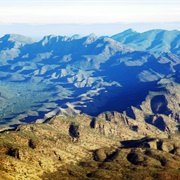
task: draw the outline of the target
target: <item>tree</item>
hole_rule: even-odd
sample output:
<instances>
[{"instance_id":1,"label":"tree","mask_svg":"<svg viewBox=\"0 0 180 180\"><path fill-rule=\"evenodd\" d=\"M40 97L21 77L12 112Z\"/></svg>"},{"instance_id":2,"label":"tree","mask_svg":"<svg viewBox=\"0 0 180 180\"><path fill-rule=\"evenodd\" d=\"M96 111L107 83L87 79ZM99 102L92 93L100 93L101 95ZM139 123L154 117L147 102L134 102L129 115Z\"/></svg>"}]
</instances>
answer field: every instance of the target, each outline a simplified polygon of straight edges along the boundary
<instances>
[{"instance_id":1,"label":"tree","mask_svg":"<svg viewBox=\"0 0 180 180\"><path fill-rule=\"evenodd\" d=\"M79 129L79 125L77 125L74 123L72 123L69 128L69 135L71 136L72 140L72 142L75 142L75 139L77 143L80 137Z\"/></svg>"}]
</instances>

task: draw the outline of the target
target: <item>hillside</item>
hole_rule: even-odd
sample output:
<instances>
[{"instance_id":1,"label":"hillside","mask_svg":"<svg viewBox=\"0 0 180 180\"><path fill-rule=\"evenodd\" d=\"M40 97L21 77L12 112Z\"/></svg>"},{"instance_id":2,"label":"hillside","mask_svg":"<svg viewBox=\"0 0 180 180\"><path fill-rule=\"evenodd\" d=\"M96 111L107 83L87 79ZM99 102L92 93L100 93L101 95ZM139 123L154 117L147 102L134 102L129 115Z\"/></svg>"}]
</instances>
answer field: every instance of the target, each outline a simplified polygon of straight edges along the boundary
<instances>
[{"instance_id":1,"label":"hillside","mask_svg":"<svg viewBox=\"0 0 180 180\"><path fill-rule=\"evenodd\" d=\"M133 179L151 180L158 179L163 180L180 179L180 77L179 39L180 31L152 30L140 34L130 29L111 37L98 37L94 34L84 37L77 35L70 37L49 35L39 41L19 35L13 34L6 35L0 39L0 179L13 180L21 179L38 180L57 180L61 179L78 180L120 179L124 180Z\"/></svg>"},{"instance_id":2,"label":"hillside","mask_svg":"<svg viewBox=\"0 0 180 180\"><path fill-rule=\"evenodd\" d=\"M163 95L165 90L168 97L169 96L166 88L163 92L159 87L162 79L171 79L173 85L179 89L179 82L172 78L174 76L179 76L180 67L179 48L179 31L154 30L142 33L138 33L131 30L128 30L112 37L98 37L94 34L85 37L81 37L77 35L71 37L50 35L44 37L41 41L36 41L30 38L19 35L6 35L0 39L0 102L0 128L15 127L19 124L36 121L37 119L43 121L58 114L73 115L84 113L92 116L96 116L105 111L117 111L122 113L132 107L139 108L153 91ZM174 107L170 107L172 114L179 114L179 109ZM172 96L172 100L176 100L175 96L179 97L179 93L177 90ZM154 44L153 48L147 45L147 40L150 44ZM169 97L169 104L178 103L180 102L172 102ZM143 112L147 114L150 112Z\"/></svg>"},{"instance_id":3,"label":"hillside","mask_svg":"<svg viewBox=\"0 0 180 180\"><path fill-rule=\"evenodd\" d=\"M179 147L180 148L179 134L170 135L157 129L153 126L140 121L136 121L116 112L109 112L101 114L99 117L92 117L85 115L80 115L73 117L57 116L42 124L40 123L19 126L15 131L6 131L0 134L0 179L27 179L36 180L41 179L45 180L56 179L104 179L162 179L179 179L180 157ZM139 129L135 128L135 125L139 125Z\"/></svg>"}]
</instances>

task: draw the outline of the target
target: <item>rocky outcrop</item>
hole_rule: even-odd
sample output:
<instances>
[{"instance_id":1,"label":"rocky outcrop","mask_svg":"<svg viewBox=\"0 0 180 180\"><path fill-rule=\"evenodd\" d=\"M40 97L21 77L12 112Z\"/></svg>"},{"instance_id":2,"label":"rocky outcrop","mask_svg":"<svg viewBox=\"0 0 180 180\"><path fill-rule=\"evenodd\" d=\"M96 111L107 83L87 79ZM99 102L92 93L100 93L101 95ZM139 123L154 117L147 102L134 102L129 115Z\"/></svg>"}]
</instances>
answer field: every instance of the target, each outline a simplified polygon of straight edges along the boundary
<instances>
[{"instance_id":1,"label":"rocky outcrop","mask_svg":"<svg viewBox=\"0 0 180 180\"><path fill-rule=\"evenodd\" d=\"M154 131L154 127L150 125L146 130L146 125L139 121L129 118L125 115L114 112L107 112L96 117L93 117L82 114L75 117L56 116L42 124L37 123L19 126L15 131L7 131L0 133L0 179L55 179L73 179L77 180L82 179L110 179L114 180L118 179L130 179L159 178L163 176L164 171L167 171L173 179L178 179L180 156L180 143L178 134L169 134L169 138L165 138L167 134L162 131ZM131 130L135 122L139 130ZM153 136L147 136L143 135L143 130ZM72 141L72 138L78 138L78 141ZM128 120L128 124L124 123Z\"/></svg>"},{"instance_id":2,"label":"rocky outcrop","mask_svg":"<svg viewBox=\"0 0 180 180\"><path fill-rule=\"evenodd\" d=\"M126 115L116 112L103 112L105 113L101 113L98 117L98 118L111 122L116 124L120 122L124 123L124 125L128 125L129 121L128 123L128 119Z\"/></svg>"},{"instance_id":3,"label":"rocky outcrop","mask_svg":"<svg viewBox=\"0 0 180 180\"><path fill-rule=\"evenodd\" d=\"M170 79L162 79L158 82L159 88L154 92L149 92L149 93L146 98L139 106L135 107L132 106L127 109L124 113L129 117L139 122L143 122L144 121L148 124L150 124L154 126L160 130L165 132L168 133L174 133L179 131L179 108L180 96L179 91L180 93L180 87L178 83L173 83L172 77L168 78Z\"/></svg>"}]
</instances>

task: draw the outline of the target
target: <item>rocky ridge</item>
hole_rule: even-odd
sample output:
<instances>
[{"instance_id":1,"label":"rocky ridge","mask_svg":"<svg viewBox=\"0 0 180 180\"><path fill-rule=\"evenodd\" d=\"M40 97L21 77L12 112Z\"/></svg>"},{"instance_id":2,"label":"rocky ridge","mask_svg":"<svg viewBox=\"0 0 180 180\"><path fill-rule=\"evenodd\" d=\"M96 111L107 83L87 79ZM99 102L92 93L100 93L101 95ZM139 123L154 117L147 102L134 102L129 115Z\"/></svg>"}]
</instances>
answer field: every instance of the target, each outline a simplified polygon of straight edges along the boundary
<instances>
[{"instance_id":1,"label":"rocky ridge","mask_svg":"<svg viewBox=\"0 0 180 180\"><path fill-rule=\"evenodd\" d=\"M179 42L179 31L173 31L155 30L143 33L139 33L129 30L112 37L98 37L93 34L86 37L45 36L42 40L38 41L17 35L7 35L0 39L0 118L1 131L0 136L0 179L104 179L180 179L180 156L180 143L179 139L180 123L180 75Z\"/></svg>"},{"instance_id":2,"label":"rocky ridge","mask_svg":"<svg viewBox=\"0 0 180 180\"><path fill-rule=\"evenodd\" d=\"M123 114L116 112L106 112L96 117L92 117L84 114L73 117L57 116L48 120L44 123L36 123L25 125L21 125L14 131L5 131L0 134L0 179L5 179L9 180L18 179L30 179L38 180L42 179L46 180L51 179L123 179L171 179L176 179L180 178L179 173L180 163L180 142L178 133L172 134L162 131L147 123L132 119Z\"/></svg>"},{"instance_id":3,"label":"rocky ridge","mask_svg":"<svg viewBox=\"0 0 180 180\"><path fill-rule=\"evenodd\" d=\"M122 113L132 107L138 107L142 105L151 91L158 91L159 95L165 93L158 88L163 79L169 80L171 76L179 74L180 67L179 50L179 31L154 30L142 33L138 33L131 30L128 30L112 37L98 37L94 34L84 37L76 36L72 37L62 36L52 36L54 35L45 36L41 41L36 41L30 38L19 35L6 35L0 39L0 128L10 127L27 122L33 122L37 119L44 120L58 114L73 115L84 113L92 116L96 116L105 111L117 111ZM171 78L172 82L177 89L179 83L175 79ZM171 115L177 117L179 113L176 106L176 111ZM169 96L168 101L168 105L172 104ZM150 112L144 112L146 115ZM174 93L178 94L178 91Z\"/></svg>"},{"instance_id":4,"label":"rocky ridge","mask_svg":"<svg viewBox=\"0 0 180 180\"><path fill-rule=\"evenodd\" d=\"M117 34L112 36L111 38L116 40L122 43L132 47L139 50L145 50L153 53L160 54L164 52L168 53L175 54L179 55L179 44L180 46L179 38L180 38L178 30L167 31L162 29L151 30L141 33L139 33L133 30L133 29L129 29Z\"/></svg>"}]
</instances>

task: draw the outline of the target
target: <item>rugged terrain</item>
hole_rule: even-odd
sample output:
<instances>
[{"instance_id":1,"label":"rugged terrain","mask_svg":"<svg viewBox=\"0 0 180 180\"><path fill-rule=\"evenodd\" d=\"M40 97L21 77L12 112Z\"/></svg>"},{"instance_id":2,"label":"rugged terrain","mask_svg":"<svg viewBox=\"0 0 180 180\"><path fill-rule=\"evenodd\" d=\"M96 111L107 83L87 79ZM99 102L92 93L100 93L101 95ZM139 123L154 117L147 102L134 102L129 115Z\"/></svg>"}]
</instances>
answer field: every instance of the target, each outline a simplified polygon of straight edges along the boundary
<instances>
[{"instance_id":1,"label":"rugged terrain","mask_svg":"<svg viewBox=\"0 0 180 180\"><path fill-rule=\"evenodd\" d=\"M36 123L25 125L21 125L15 130L2 132L0 135L0 179L13 180L21 179L38 180L52 180L67 179L71 180L98 179L109 179L113 180L120 179L161 179L165 180L176 179L180 179L180 146L179 133L170 134L166 132L159 130L152 125L141 121L132 119L123 114L116 112L106 112L97 117L93 117L82 114L75 117L57 116L48 120L44 123Z\"/></svg>"},{"instance_id":2,"label":"rugged terrain","mask_svg":"<svg viewBox=\"0 0 180 180\"><path fill-rule=\"evenodd\" d=\"M72 37L60 36L45 36L42 40L38 41L20 35L10 34L0 38L0 179L30 179L43 179L48 180L55 179L99 179L159 179L168 180L180 179L180 86L180 31L152 30L140 34L130 29L111 37L98 37L93 34L83 38L78 35Z\"/></svg>"},{"instance_id":3,"label":"rugged terrain","mask_svg":"<svg viewBox=\"0 0 180 180\"><path fill-rule=\"evenodd\" d=\"M164 85L164 91L158 87L163 83L170 80L168 87L173 90L172 100L175 96L179 97L179 91L175 91L173 86L179 89L179 81L175 80L179 77L180 63L179 53L180 45L180 32L176 30L172 31L160 30L153 30L142 33L135 32L130 29L121 33L111 37L98 37L94 34L84 37L77 35L70 37L49 35L38 41L20 35L8 34L0 39L0 127L3 128L9 126L13 127L25 122L32 122L38 119L44 120L57 114L72 115L83 113L90 115L95 116L105 111L117 111L122 113L132 107L139 107L149 97L153 98L152 91L164 96L168 102L168 106L172 105L170 94ZM174 104L171 109L176 110L173 114L179 113Z\"/></svg>"}]
</instances>

